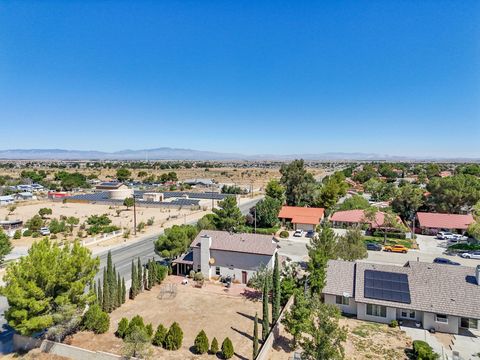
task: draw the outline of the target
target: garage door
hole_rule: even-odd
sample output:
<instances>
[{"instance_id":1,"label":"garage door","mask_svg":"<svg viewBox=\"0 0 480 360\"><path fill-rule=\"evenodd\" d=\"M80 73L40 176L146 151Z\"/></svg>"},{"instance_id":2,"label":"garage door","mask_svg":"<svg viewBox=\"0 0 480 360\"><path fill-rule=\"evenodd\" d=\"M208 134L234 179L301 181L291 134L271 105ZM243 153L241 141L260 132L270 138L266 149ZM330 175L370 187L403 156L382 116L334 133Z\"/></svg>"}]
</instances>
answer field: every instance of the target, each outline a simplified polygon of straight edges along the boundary
<instances>
[{"instance_id":1,"label":"garage door","mask_svg":"<svg viewBox=\"0 0 480 360\"><path fill-rule=\"evenodd\" d=\"M296 223L296 229L301 229L305 231L312 230L314 230L314 225L308 224L302 224L298 223L297 225Z\"/></svg>"}]
</instances>

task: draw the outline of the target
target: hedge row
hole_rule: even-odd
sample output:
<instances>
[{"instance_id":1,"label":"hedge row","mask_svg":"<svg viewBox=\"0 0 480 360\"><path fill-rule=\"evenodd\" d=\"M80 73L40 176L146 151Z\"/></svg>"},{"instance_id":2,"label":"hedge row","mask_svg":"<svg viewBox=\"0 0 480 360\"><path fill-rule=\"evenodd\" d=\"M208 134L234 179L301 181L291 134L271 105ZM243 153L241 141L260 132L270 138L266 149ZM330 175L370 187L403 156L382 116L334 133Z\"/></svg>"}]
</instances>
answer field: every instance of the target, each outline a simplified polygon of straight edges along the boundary
<instances>
[{"instance_id":1,"label":"hedge row","mask_svg":"<svg viewBox=\"0 0 480 360\"><path fill-rule=\"evenodd\" d=\"M406 234L404 233L386 232L387 238L402 239L406 239ZM372 235L375 237L383 237L385 236L383 232L379 231L375 231Z\"/></svg>"}]
</instances>

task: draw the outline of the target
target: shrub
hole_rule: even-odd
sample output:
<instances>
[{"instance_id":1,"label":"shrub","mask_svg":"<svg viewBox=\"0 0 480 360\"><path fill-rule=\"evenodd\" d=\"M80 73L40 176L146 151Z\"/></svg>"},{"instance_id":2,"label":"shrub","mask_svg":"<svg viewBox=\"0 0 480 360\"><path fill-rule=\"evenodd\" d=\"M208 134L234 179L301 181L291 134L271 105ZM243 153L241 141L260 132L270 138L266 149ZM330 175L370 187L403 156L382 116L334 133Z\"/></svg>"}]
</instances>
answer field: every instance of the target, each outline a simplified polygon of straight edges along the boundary
<instances>
[{"instance_id":1,"label":"shrub","mask_svg":"<svg viewBox=\"0 0 480 360\"><path fill-rule=\"evenodd\" d=\"M23 232L23 236L30 236L32 235L32 231L28 229Z\"/></svg>"},{"instance_id":2,"label":"shrub","mask_svg":"<svg viewBox=\"0 0 480 360\"><path fill-rule=\"evenodd\" d=\"M467 250L469 251L480 250L480 245L473 244L459 243L457 244L455 244L448 247L449 250Z\"/></svg>"},{"instance_id":3,"label":"shrub","mask_svg":"<svg viewBox=\"0 0 480 360\"><path fill-rule=\"evenodd\" d=\"M159 324L153 338L152 343L154 345L163 347L165 342L165 340L167 333L167 329L161 324Z\"/></svg>"},{"instance_id":4,"label":"shrub","mask_svg":"<svg viewBox=\"0 0 480 360\"><path fill-rule=\"evenodd\" d=\"M280 237L283 238L288 238L289 236L289 232L285 230L284 230L280 232Z\"/></svg>"},{"instance_id":5,"label":"shrub","mask_svg":"<svg viewBox=\"0 0 480 360\"><path fill-rule=\"evenodd\" d=\"M98 304L93 304L95 305L90 306L86 313L84 314L83 321L83 325L85 329L92 331L97 334L99 334L107 332L109 328L110 319L108 314L102 310Z\"/></svg>"},{"instance_id":6,"label":"shrub","mask_svg":"<svg viewBox=\"0 0 480 360\"><path fill-rule=\"evenodd\" d=\"M174 322L170 327L166 336L165 341L165 348L168 350L177 350L181 347L183 339L183 332L177 322Z\"/></svg>"},{"instance_id":7,"label":"shrub","mask_svg":"<svg viewBox=\"0 0 480 360\"><path fill-rule=\"evenodd\" d=\"M124 318L122 318L119 323L118 326L116 333L116 337L117 336L121 338L124 338L129 324L128 319Z\"/></svg>"},{"instance_id":8,"label":"shrub","mask_svg":"<svg viewBox=\"0 0 480 360\"><path fill-rule=\"evenodd\" d=\"M142 328L140 329L145 329L145 327L144 322L142 317L138 315L137 315L133 317L129 323L128 326L127 330L125 332L124 337L126 337L131 333L132 333L134 328L137 327Z\"/></svg>"},{"instance_id":9,"label":"shrub","mask_svg":"<svg viewBox=\"0 0 480 360\"><path fill-rule=\"evenodd\" d=\"M53 234L50 236L50 239L54 240L58 238L57 235Z\"/></svg>"},{"instance_id":10,"label":"shrub","mask_svg":"<svg viewBox=\"0 0 480 360\"><path fill-rule=\"evenodd\" d=\"M189 275L189 277L193 279L195 276L195 271L194 270L190 270Z\"/></svg>"},{"instance_id":11,"label":"shrub","mask_svg":"<svg viewBox=\"0 0 480 360\"><path fill-rule=\"evenodd\" d=\"M234 350L233 345L230 339L228 338L229 337L225 338L222 344L222 355L224 359L230 359L234 354Z\"/></svg>"},{"instance_id":12,"label":"shrub","mask_svg":"<svg viewBox=\"0 0 480 360\"><path fill-rule=\"evenodd\" d=\"M393 320L389 323L389 327L393 328L398 327L398 323L397 320Z\"/></svg>"},{"instance_id":13,"label":"shrub","mask_svg":"<svg viewBox=\"0 0 480 360\"><path fill-rule=\"evenodd\" d=\"M204 279L203 273L199 272L197 272L196 274L195 272L194 279L196 281L200 281Z\"/></svg>"},{"instance_id":14,"label":"shrub","mask_svg":"<svg viewBox=\"0 0 480 360\"><path fill-rule=\"evenodd\" d=\"M146 331L146 332L150 339L151 337L152 339L153 333L153 325L150 323L145 327Z\"/></svg>"},{"instance_id":15,"label":"shrub","mask_svg":"<svg viewBox=\"0 0 480 360\"><path fill-rule=\"evenodd\" d=\"M420 360L434 360L438 359L439 355L435 353L429 344L424 341L419 340L415 340L414 342L413 340L413 349L417 359Z\"/></svg>"},{"instance_id":16,"label":"shrub","mask_svg":"<svg viewBox=\"0 0 480 360\"><path fill-rule=\"evenodd\" d=\"M406 239L406 234L404 233L386 232L387 238L396 239ZM381 231L375 231L372 235L375 237L383 237L386 235Z\"/></svg>"},{"instance_id":17,"label":"shrub","mask_svg":"<svg viewBox=\"0 0 480 360\"><path fill-rule=\"evenodd\" d=\"M36 232L32 232L31 235L33 238L37 238L41 235L39 233L35 231Z\"/></svg>"},{"instance_id":18,"label":"shrub","mask_svg":"<svg viewBox=\"0 0 480 360\"><path fill-rule=\"evenodd\" d=\"M194 343L195 349L198 354L202 354L206 353L209 349L209 343L208 338L204 330L201 330L196 337Z\"/></svg>"},{"instance_id":19,"label":"shrub","mask_svg":"<svg viewBox=\"0 0 480 360\"><path fill-rule=\"evenodd\" d=\"M22 234L20 230L16 230L14 234L13 239L17 240L21 238Z\"/></svg>"},{"instance_id":20,"label":"shrub","mask_svg":"<svg viewBox=\"0 0 480 360\"><path fill-rule=\"evenodd\" d=\"M217 340L215 336L211 342L210 353L214 355L218 353L219 349L219 345Z\"/></svg>"}]
</instances>

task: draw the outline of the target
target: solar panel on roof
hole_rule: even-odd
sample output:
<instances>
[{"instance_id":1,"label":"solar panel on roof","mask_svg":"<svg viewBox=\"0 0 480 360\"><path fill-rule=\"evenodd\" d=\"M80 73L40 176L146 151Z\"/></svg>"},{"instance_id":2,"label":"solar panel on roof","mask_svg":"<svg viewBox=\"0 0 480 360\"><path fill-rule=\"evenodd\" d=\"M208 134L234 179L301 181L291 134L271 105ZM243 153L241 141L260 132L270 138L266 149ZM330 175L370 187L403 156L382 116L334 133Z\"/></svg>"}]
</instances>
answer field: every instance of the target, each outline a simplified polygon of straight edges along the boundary
<instances>
[{"instance_id":1,"label":"solar panel on roof","mask_svg":"<svg viewBox=\"0 0 480 360\"><path fill-rule=\"evenodd\" d=\"M405 303L411 303L411 300L409 288L408 278L407 274L388 272L373 270L364 270L364 297L373 299Z\"/></svg>"}]
</instances>

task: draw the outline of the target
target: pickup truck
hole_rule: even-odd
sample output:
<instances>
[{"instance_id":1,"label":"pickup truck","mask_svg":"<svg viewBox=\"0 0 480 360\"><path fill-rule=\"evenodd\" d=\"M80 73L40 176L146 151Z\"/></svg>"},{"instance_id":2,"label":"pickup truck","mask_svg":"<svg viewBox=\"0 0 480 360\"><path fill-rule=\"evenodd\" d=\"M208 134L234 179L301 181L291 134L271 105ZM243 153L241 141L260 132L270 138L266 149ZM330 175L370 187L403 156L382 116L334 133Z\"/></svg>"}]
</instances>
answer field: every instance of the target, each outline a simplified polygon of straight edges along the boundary
<instances>
[{"instance_id":1,"label":"pickup truck","mask_svg":"<svg viewBox=\"0 0 480 360\"><path fill-rule=\"evenodd\" d=\"M384 246L384 251L391 252L403 253L407 253L409 249L402 245L394 245L392 246Z\"/></svg>"}]
</instances>

